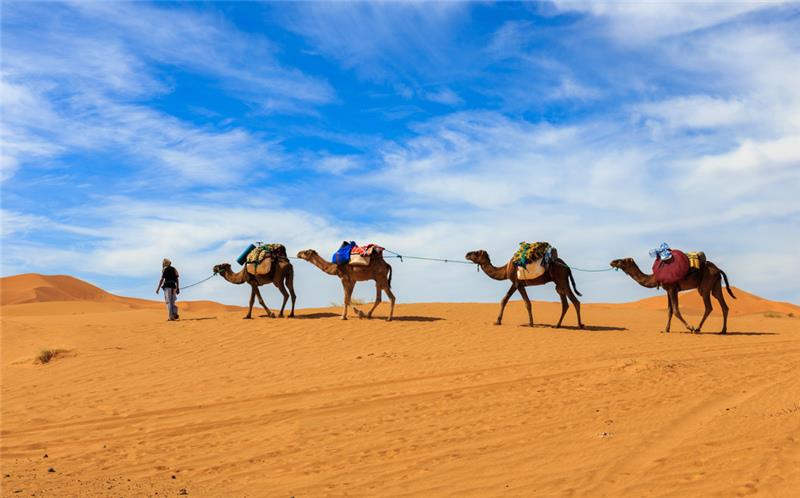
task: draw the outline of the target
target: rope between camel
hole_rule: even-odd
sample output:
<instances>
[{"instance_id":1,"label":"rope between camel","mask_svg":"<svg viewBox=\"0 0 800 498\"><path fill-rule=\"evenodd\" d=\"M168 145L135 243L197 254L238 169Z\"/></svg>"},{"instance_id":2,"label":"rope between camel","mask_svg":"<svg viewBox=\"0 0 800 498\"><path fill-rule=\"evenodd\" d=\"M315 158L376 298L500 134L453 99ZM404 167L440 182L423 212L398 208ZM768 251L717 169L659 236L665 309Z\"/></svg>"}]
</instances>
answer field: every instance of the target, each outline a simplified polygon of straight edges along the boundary
<instances>
[{"instance_id":1,"label":"rope between camel","mask_svg":"<svg viewBox=\"0 0 800 498\"><path fill-rule=\"evenodd\" d=\"M456 259L452 259L434 258L402 255L393 251L386 249L383 251L390 253L403 262L403 258L430 261L434 261L448 263L475 264L469 261L463 261Z\"/></svg>"},{"instance_id":2,"label":"rope between camel","mask_svg":"<svg viewBox=\"0 0 800 498\"><path fill-rule=\"evenodd\" d=\"M604 272L613 270L617 270L617 268L609 267L610 268L596 269L584 269L571 266L559 261L556 261L555 263L568 268L572 270L584 272Z\"/></svg>"}]
</instances>

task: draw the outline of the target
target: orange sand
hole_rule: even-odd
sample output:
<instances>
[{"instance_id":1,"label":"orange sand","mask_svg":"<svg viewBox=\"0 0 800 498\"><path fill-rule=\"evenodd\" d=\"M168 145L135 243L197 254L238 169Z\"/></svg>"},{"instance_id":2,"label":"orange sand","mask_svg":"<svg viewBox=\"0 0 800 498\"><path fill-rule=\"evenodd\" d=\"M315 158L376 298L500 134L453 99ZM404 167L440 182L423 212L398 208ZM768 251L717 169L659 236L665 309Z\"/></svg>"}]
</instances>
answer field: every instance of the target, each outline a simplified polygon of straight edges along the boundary
<instances>
[{"instance_id":1,"label":"orange sand","mask_svg":"<svg viewBox=\"0 0 800 498\"><path fill-rule=\"evenodd\" d=\"M658 303L583 306L587 330L524 327L524 306L511 302L503 327L493 327L497 304L398 304L396 321L339 320L334 309L302 310L298 319L240 320L244 312L208 302L184 310L181 322L165 322L163 304L117 297L67 277L23 276L2 279L2 495L9 496L177 496L183 488L191 496L720 496L797 496L800 478L800 310L791 304L779 314L770 302L742 293L741 301L728 300L734 312L728 337L714 334L722 322L716 311L701 335L658 333L666 318ZM536 323L554 324L560 306L552 303L534 303ZM43 348L67 350L44 366L32 362ZM576 324L572 309L564 323ZM700 317L689 311L687 318L695 324Z\"/></svg>"}]
</instances>

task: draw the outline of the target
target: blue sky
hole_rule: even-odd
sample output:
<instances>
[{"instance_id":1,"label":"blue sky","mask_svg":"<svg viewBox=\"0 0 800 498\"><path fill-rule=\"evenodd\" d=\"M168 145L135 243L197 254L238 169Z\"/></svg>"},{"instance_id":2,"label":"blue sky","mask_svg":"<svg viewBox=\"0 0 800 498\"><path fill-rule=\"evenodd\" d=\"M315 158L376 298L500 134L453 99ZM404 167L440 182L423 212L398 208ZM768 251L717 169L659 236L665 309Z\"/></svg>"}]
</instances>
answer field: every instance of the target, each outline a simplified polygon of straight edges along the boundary
<instances>
[{"instance_id":1,"label":"blue sky","mask_svg":"<svg viewBox=\"0 0 800 498\"><path fill-rule=\"evenodd\" d=\"M549 240L570 265L602 269L613 257L634 256L642 267L650 266L647 250L665 241L678 248L703 251L728 273L733 284L769 298L800 302L797 259L800 231L800 6L795 3L457 3L137 3L83 2L62 4L2 2L2 274L29 272L72 274L122 294L152 297L162 257L172 257L186 284L207 277L213 264L233 260L251 240L283 242L293 254L306 247L330 254L342 239L377 242L401 253L454 258L481 247L499 264L509 259L519 241ZM394 283L400 301L497 301L506 288L465 265L396 261ZM576 274L585 301L621 301L653 295L620 273ZM295 263L301 307L341 301L340 283L300 260ZM181 297L243 303L248 290L214 279ZM537 288L535 298L554 299L552 288ZM374 290L361 283L355 294L370 299Z\"/></svg>"}]
</instances>

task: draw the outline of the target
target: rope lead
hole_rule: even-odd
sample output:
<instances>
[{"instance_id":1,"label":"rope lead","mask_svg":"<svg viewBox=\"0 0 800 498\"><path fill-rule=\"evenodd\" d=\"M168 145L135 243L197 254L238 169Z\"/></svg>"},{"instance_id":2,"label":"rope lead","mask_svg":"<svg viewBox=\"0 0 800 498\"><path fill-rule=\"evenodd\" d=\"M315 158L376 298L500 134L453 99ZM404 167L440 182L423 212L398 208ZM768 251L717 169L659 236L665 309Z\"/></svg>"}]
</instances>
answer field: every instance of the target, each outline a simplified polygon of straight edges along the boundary
<instances>
[{"instance_id":1,"label":"rope lead","mask_svg":"<svg viewBox=\"0 0 800 498\"><path fill-rule=\"evenodd\" d=\"M464 261L448 259L436 258L421 257L415 256L401 255L395 252L384 248L384 251L390 253L403 262L403 258L430 261L435 261L447 263L472 264L472 262L468 261Z\"/></svg>"},{"instance_id":2,"label":"rope lead","mask_svg":"<svg viewBox=\"0 0 800 498\"><path fill-rule=\"evenodd\" d=\"M208 277L200 281L187 286L182 287L181 290L184 290L200 284L212 278L218 274L216 272L214 273Z\"/></svg>"}]
</instances>

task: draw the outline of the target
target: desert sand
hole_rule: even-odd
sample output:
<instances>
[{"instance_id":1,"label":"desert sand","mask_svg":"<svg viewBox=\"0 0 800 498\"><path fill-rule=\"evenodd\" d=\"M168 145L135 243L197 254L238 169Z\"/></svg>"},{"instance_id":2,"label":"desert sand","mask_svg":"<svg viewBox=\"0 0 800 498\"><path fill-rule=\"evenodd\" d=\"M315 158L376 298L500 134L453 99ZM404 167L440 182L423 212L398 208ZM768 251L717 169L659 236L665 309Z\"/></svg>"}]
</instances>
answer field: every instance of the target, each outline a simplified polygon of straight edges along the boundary
<instances>
[{"instance_id":1,"label":"desert sand","mask_svg":"<svg viewBox=\"0 0 800 498\"><path fill-rule=\"evenodd\" d=\"M800 307L770 302L736 289L727 337L715 334L722 322L716 309L702 334L663 333L665 296L622 305L594 304L582 307L587 330L576 330L573 310L565 317L566 328L553 329L560 305L534 302L536 328L527 328L523 304L510 302L503 327L492 326L498 304L398 304L395 322L338 319L339 309L300 310L298 318L242 320L243 309L206 302L182 303L182 321L168 323L161 303L114 296L73 278L26 275L2 279L2 496L460 496L798 496L800 480ZM681 295L686 318L697 324L700 307L695 292ZM34 360L42 349L62 350L48 364Z\"/></svg>"}]
</instances>

